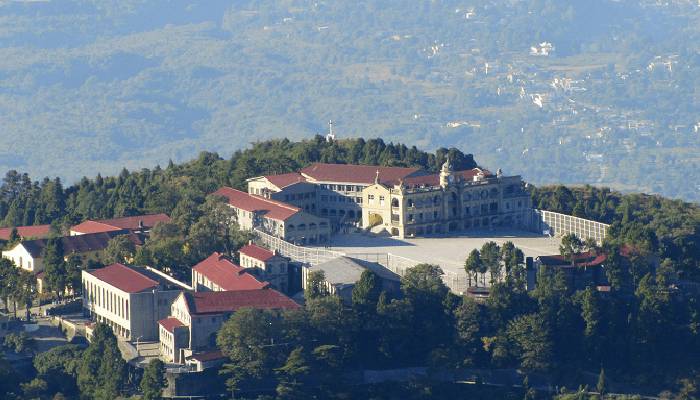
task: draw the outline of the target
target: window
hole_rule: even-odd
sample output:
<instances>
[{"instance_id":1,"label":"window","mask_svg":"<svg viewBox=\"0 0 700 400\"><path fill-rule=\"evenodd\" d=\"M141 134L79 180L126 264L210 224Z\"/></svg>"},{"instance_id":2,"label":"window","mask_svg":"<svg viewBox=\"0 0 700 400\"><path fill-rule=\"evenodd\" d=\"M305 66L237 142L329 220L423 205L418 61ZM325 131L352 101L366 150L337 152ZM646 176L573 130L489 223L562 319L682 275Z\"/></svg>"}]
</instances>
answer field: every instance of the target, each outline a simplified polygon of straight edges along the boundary
<instances>
[{"instance_id":1,"label":"window","mask_svg":"<svg viewBox=\"0 0 700 400\"><path fill-rule=\"evenodd\" d=\"M470 214L470 207L465 207L465 216L471 215Z\"/></svg>"},{"instance_id":2,"label":"window","mask_svg":"<svg viewBox=\"0 0 700 400\"><path fill-rule=\"evenodd\" d=\"M433 218L436 219L437 219L439 215L438 211L434 211L433 214Z\"/></svg>"},{"instance_id":3,"label":"window","mask_svg":"<svg viewBox=\"0 0 700 400\"><path fill-rule=\"evenodd\" d=\"M384 196L379 196L379 200L380 206L384 206L385 204L385 200Z\"/></svg>"},{"instance_id":4,"label":"window","mask_svg":"<svg viewBox=\"0 0 700 400\"><path fill-rule=\"evenodd\" d=\"M320 197L321 201L326 201L327 203L328 199L328 195L321 195Z\"/></svg>"},{"instance_id":5,"label":"window","mask_svg":"<svg viewBox=\"0 0 700 400\"><path fill-rule=\"evenodd\" d=\"M345 190L349 192L353 191L353 186L351 185L346 185Z\"/></svg>"}]
</instances>

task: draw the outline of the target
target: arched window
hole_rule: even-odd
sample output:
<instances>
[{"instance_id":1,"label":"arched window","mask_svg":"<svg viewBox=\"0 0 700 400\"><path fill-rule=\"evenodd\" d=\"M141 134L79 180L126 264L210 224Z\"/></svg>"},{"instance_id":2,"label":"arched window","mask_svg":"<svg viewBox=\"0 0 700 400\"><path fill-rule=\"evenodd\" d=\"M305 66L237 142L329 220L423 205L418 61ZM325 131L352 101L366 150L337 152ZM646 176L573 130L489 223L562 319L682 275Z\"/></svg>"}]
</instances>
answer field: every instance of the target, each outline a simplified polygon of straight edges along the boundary
<instances>
[{"instance_id":1,"label":"arched window","mask_svg":"<svg viewBox=\"0 0 700 400\"><path fill-rule=\"evenodd\" d=\"M434 205L439 205L440 203L440 197L436 195L435 197L434 195L433 201Z\"/></svg>"},{"instance_id":2,"label":"arched window","mask_svg":"<svg viewBox=\"0 0 700 400\"><path fill-rule=\"evenodd\" d=\"M299 224L297 228L300 231L306 230L306 225L304 224Z\"/></svg>"},{"instance_id":3,"label":"arched window","mask_svg":"<svg viewBox=\"0 0 700 400\"><path fill-rule=\"evenodd\" d=\"M316 230L317 226L315 223L310 223L309 226L309 230Z\"/></svg>"},{"instance_id":4,"label":"arched window","mask_svg":"<svg viewBox=\"0 0 700 400\"><path fill-rule=\"evenodd\" d=\"M295 225L291 224L290 223L287 227L287 231L294 231L295 227Z\"/></svg>"},{"instance_id":5,"label":"arched window","mask_svg":"<svg viewBox=\"0 0 700 400\"><path fill-rule=\"evenodd\" d=\"M399 206L399 200L396 198L392 198L391 203L391 207L396 208L400 207Z\"/></svg>"}]
</instances>

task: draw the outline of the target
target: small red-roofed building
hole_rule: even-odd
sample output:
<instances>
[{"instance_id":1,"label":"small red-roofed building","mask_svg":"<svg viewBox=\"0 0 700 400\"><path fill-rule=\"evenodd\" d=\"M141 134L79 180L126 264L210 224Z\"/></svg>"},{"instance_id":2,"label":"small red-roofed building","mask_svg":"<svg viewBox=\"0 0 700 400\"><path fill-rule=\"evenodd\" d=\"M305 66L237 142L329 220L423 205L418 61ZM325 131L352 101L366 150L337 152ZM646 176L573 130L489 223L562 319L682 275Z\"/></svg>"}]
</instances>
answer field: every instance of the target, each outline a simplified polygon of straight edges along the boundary
<instances>
[{"instance_id":1,"label":"small red-roofed building","mask_svg":"<svg viewBox=\"0 0 700 400\"><path fill-rule=\"evenodd\" d=\"M162 214L152 214L101 220L87 220L70 228L70 235L73 236L88 234L117 231L125 230L138 233L147 233L157 224L163 222L170 222L170 216Z\"/></svg>"},{"instance_id":2,"label":"small red-roofed building","mask_svg":"<svg viewBox=\"0 0 700 400\"><path fill-rule=\"evenodd\" d=\"M584 289L588 286L599 287L610 287L605 272L605 265L608 258L604 253L585 252L576 255L574 258L574 263L560 255L540 256L534 259L534 277L536 280L536 272L542 270L548 270L553 272L562 271L567 279L567 284L572 288L576 290L580 290Z\"/></svg>"},{"instance_id":3,"label":"small red-roofed building","mask_svg":"<svg viewBox=\"0 0 700 400\"><path fill-rule=\"evenodd\" d=\"M143 244L142 239L139 235L125 230L113 231L87 234L78 236L68 236L60 238L65 258L67 259L72 255L80 255L83 260L99 258L102 251L107 247L110 240L119 235L126 235L128 239L137 246ZM17 267L36 274L43 271L43 252L49 241L48 239L34 239L23 241L17 244L12 248L2 252L2 257L12 260Z\"/></svg>"},{"instance_id":4,"label":"small red-roofed building","mask_svg":"<svg viewBox=\"0 0 700 400\"><path fill-rule=\"evenodd\" d=\"M223 323L235 312L244 308L252 308L264 310L289 310L301 308L298 304L283 294L271 288L254 290L207 292L183 292L172 303L169 318L160 321L161 349L167 349L167 354L162 355L165 361L182 364L189 363L198 354L211 352L216 350L216 336ZM179 330L186 328L187 332Z\"/></svg>"},{"instance_id":5,"label":"small red-roofed building","mask_svg":"<svg viewBox=\"0 0 700 400\"><path fill-rule=\"evenodd\" d=\"M276 289L286 294L289 289L289 259L277 253L252 243L250 243L239 249L239 258L241 266L259 278L268 282Z\"/></svg>"},{"instance_id":6,"label":"small red-roofed building","mask_svg":"<svg viewBox=\"0 0 700 400\"><path fill-rule=\"evenodd\" d=\"M248 193L227 187L223 187L212 194L224 197L235 213L239 227L244 230L258 229L269 234L293 243L302 244L314 244L327 242L330 236L330 225L328 219L319 217L307 212L293 205L261 196Z\"/></svg>"},{"instance_id":7,"label":"small red-roofed building","mask_svg":"<svg viewBox=\"0 0 700 400\"><path fill-rule=\"evenodd\" d=\"M215 251L211 256L197 264L192 269L192 285L197 292L204 291L222 291L253 290L264 289L271 284L260 280L250 273L244 268L235 264L225 256Z\"/></svg>"},{"instance_id":8,"label":"small red-roofed building","mask_svg":"<svg viewBox=\"0 0 700 400\"><path fill-rule=\"evenodd\" d=\"M144 267L127 266L122 264L113 264L102 268L82 271L83 305L84 313L95 321L105 323L110 326L118 337L131 341L150 341L157 340L159 333L157 322L170 315L170 304L184 289L189 291L190 287L158 271Z\"/></svg>"},{"instance_id":9,"label":"small red-roofed building","mask_svg":"<svg viewBox=\"0 0 700 400\"><path fill-rule=\"evenodd\" d=\"M40 239L48 237L50 232L51 226L49 225L37 225L33 226L25 226L0 228L0 241L9 241L12 234L12 230L16 228L18 236L23 240L34 239Z\"/></svg>"}]
</instances>

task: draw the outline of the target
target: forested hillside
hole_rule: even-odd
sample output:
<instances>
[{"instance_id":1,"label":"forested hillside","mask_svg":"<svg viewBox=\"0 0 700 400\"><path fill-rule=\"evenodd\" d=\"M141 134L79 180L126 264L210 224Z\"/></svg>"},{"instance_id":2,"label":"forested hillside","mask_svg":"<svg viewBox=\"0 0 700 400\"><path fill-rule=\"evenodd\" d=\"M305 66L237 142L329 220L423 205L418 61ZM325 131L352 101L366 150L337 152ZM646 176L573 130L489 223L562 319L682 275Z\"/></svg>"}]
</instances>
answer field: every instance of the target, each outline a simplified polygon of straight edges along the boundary
<instances>
[{"instance_id":1,"label":"forested hillside","mask_svg":"<svg viewBox=\"0 0 700 400\"><path fill-rule=\"evenodd\" d=\"M254 141L276 137L307 138L326 130L327 120L334 119L339 137L374 137L413 143L423 148L456 147L480 154L485 167L521 174L532 183L589 183L692 200L700 200L700 117L697 112L700 107L700 8L695 1L609 0L558 0L318 1L129 0L115 1L68 0L38 2L0 1L0 170L19 169L38 177L59 175L71 184L84 175L115 174L124 166L131 169L187 160L206 149L226 156ZM546 41L554 47L545 56L541 51Z\"/></svg>"}]
</instances>

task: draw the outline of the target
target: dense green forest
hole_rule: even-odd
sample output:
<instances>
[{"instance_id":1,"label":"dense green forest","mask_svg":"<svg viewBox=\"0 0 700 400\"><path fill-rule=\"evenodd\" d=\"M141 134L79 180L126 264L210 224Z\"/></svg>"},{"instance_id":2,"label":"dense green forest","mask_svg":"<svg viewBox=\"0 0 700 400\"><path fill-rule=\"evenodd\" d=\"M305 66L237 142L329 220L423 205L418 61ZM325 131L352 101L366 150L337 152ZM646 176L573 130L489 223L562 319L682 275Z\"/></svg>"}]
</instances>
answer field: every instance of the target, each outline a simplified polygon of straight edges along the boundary
<instances>
[{"instance_id":1,"label":"dense green forest","mask_svg":"<svg viewBox=\"0 0 700 400\"><path fill-rule=\"evenodd\" d=\"M365 273L353 292L351 307L325 292L318 276L312 274L304 309L282 313L253 310L238 311L223 327L216 343L229 360L222 377L236 398L287 399L409 398L413 399L468 398L591 399L614 392L656 394L669 399L698 398L700 339L700 256L698 234L700 211L696 204L638 194L626 195L603 188L532 187L534 205L612 223L609 239L597 251L611 255L606 270L612 289L604 293L592 287L574 292L561 273L540 271L537 288L529 293L524 286L522 252L511 246L486 243L480 251L480 263L491 271L506 270L506 279L496 280L484 303L451 293L442 281L439 265L421 264L401 277L402 297L391 298L381 291L376 275ZM157 226L145 246L136 251L115 241L100 262L125 261L125 253L136 253L136 263L159 267L180 277L187 275L188 268L214 250L232 253L245 239L225 213L219 198L205 196L223 184L243 188L246 177L294 170L315 161L414 166L436 170L449 155L459 169L476 166L472 156L453 149L441 149L433 154L379 140L348 140L329 143L320 137L299 143L282 140L259 142L226 160L213 153L203 153L191 162L83 180L65 188L58 179L34 182L25 174L9 171L0 187L0 208L5 225L52 222L57 232L80 220L152 212L168 212L174 222ZM85 349L65 345L35 357L36 378L21 383L8 362L0 362L0 388L7 398L31 399L76 398L112 399L137 387L148 398L156 398L161 388L162 366L150 364L144 379L134 383L115 351L115 338L107 327L98 326L95 340ZM408 384L352 385L355 370L428 367L429 378ZM31 300L31 284L5 261L0 265L1 297L17 302ZM519 388L503 388L476 371L515 371L521 371ZM439 377L462 371L470 383L439 384ZM20 335L5 341L6 350L20 352L29 345ZM49 287L57 294L72 283L64 281ZM56 261L63 268L81 268L80 263ZM631 255L625 260L616 256L624 245ZM473 257L465 261L465 274L472 272Z\"/></svg>"},{"instance_id":2,"label":"dense green forest","mask_svg":"<svg viewBox=\"0 0 700 400\"><path fill-rule=\"evenodd\" d=\"M330 1L126 0L116 1L66 0L58 2L10 1L0 2L0 170L21 169L36 177L59 175L71 184L87 173L115 174L124 166L133 170L193 158L200 151L214 148L227 155L255 140L284 137L301 139L326 130L327 120L334 119L339 137L381 137L387 141L413 142L423 148L458 147L480 154L483 166L521 174L531 183L595 184L698 201L700 175L698 110L700 102L700 7L691 0L504 0ZM555 49L547 56L530 54L531 47L549 41Z\"/></svg>"}]
</instances>

